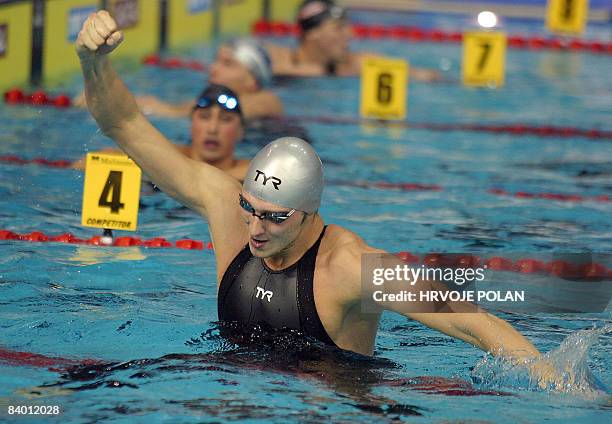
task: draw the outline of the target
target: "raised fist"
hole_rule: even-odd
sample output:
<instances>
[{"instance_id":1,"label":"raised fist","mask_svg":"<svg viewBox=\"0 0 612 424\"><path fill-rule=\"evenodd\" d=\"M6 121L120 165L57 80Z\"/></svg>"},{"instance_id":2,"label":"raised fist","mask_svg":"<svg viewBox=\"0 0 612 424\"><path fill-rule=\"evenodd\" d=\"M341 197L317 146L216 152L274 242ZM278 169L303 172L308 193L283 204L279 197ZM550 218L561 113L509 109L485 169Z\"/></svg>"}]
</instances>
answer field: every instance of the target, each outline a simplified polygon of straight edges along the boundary
<instances>
[{"instance_id":1,"label":"raised fist","mask_svg":"<svg viewBox=\"0 0 612 424\"><path fill-rule=\"evenodd\" d=\"M77 53L81 59L95 56L96 55L104 55L109 53L115 49L123 40L123 33L118 30L116 22L107 11L103 10L90 14L84 23L75 44Z\"/></svg>"}]
</instances>

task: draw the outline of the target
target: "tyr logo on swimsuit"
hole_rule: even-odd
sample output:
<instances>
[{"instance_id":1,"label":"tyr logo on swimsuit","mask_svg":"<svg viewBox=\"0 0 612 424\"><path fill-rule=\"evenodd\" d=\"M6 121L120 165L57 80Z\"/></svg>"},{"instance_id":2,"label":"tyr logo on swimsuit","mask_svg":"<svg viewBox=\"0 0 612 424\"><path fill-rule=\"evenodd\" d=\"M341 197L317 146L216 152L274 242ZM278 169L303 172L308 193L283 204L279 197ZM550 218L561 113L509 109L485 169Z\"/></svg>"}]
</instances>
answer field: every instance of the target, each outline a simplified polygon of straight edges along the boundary
<instances>
[{"instance_id":1,"label":"tyr logo on swimsuit","mask_svg":"<svg viewBox=\"0 0 612 424\"><path fill-rule=\"evenodd\" d=\"M263 176L263 183L261 183L265 186L269 179L276 190L279 190L278 186L281 184L281 180L278 178L273 176L267 177L264 172L260 171L261 170L256 170L256 177L255 175L254 181L258 181L259 175Z\"/></svg>"},{"instance_id":2,"label":"tyr logo on swimsuit","mask_svg":"<svg viewBox=\"0 0 612 424\"><path fill-rule=\"evenodd\" d=\"M266 290L258 286L256 286L257 289L256 298L261 299L263 300L266 296L269 303L270 301L271 303L271 297L273 296L273 292L269 290ZM260 296L261 294L261 298Z\"/></svg>"}]
</instances>

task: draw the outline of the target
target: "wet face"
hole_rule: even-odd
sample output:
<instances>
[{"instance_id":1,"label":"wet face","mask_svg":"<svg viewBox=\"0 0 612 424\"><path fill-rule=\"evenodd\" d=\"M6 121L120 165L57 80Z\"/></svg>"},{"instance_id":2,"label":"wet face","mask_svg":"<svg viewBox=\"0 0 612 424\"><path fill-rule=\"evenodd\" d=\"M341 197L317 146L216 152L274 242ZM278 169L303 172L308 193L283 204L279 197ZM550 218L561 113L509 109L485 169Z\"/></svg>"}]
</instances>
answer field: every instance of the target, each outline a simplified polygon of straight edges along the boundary
<instances>
[{"instance_id":1,"label":"wet face","mask_svg":"<svg viewBox=\"0 0 612 424\"><path fill-rule=\"evenodd\" d=\"M218 49L215 61L210 67L209 80L210 83L224 85L228 87L239 94L247 92L253 92L258 90L257 82L247 67L234 58L232 50L229 47L223 46Z\"/></svg>"},{"instance_id":2,"label":"wet face","mask_svg":"<svg viewBox=\"0 0 612 424\"><path fill-rule=\"evenodd\" d=\"M232 158L234 152L235 144L243 138L244 132L242 122L239 114L234 112L227 111L216 105L214 105L204 109L198 108L193 111L191 130L192 150L196 160L200 160L211 164Z\"/></svg>"},{"instance_id":3,"label":"wet face","mask_svg":"<svg viewBox=\"0 0 612 424\"><path fill-rule=\"evenodd\" d=\"M257 257L264 258L281 255L291 247L299 237L305 225L305 213L301 211L296 211L282 223L278 224L273 223L267 220L263 220L255 216L241 208L242 215L248 228L249 236L249 247L252 254ZM259 199L243 191L242 195L247 202L251 204L257 214L260 215L265 212L279 212L288 213L291 209L272 204Z\"/></svg>"},{"instance_id":4,"label":"wet face","mask_svg":"<svg viewBox=\"0 0 612 424\"><path fill-rule=\"evenodd\" d=\"M316 28L308 32L307 37L313 42L326 62L341 62L346 61L349 53L349 45L351 37L351 28L348 22L344 19L335 19L329 18Z\"/></svg>"}]
</instances>

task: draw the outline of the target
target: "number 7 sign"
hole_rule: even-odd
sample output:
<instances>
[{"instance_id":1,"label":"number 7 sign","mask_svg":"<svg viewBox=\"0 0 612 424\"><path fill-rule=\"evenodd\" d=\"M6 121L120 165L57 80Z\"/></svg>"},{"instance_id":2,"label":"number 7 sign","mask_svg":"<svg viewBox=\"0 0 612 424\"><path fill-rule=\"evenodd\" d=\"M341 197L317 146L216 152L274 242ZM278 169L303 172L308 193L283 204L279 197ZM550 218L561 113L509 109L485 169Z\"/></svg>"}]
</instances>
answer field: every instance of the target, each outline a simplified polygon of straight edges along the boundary
<instances>
[{"instance_id":1,"label":"number 7 sign","mask_svg":"<svg viewBox=\"0 0 612 424\"><path fill-rule=\"evenodd\" d=\"M499 87L504 84L505 75L506 35L500 32L495 32L483 31L481 32L466 32L463 37L462 81L465 85L476 86L490 86Z\"/></svg>"},{"instance_id":2,"label":"number 7 sign","mask_svg":"<svg viewBox=\"0 0 612 424\"><path fill-rule=\"evenodd\" d=\"M138 213L141 177L141 170L133 161L126 156L109 154L89 153L86 160L85 176L82 211L82 225L92 227L136 231Z\"/></svg>"}]
</instances>

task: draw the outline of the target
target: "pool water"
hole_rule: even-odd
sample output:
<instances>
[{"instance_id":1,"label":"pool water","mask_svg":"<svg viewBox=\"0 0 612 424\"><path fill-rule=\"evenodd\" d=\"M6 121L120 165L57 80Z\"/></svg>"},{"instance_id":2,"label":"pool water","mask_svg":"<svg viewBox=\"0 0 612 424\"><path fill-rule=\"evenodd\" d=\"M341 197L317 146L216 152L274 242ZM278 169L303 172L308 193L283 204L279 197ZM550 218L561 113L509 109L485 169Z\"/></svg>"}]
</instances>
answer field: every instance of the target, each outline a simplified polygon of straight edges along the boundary
<instances>
[{"instance_id":1,"label":"pool water","mask_svg":"<svg viewBox=\"0 0 612 424\"><path fill-rule=\"evenodd\" d=\"M0 348L64 358L49 366L25 366L10 362L0 363L0 415L11 405L61 405L57 422L220 422L238 420L257 422L367 422L397 419L418 422L457 420L484 422L603 422L610 413L610 401L597 397L541 391L522 381L482 381L483 369L496 372L482 351L394 314L384 314L378 334L374 359L330 351L294 335L257 332L249 343L235 343L218 335L213 252L171 249L119 248L0 241ZM437 132L422 129L308 122L304 128L325 163L326 185L321 212L326 222L342 225L358 233L371 245L390 251L495 253L612 252L611 202L570 202L497 196L487 192L492 186L510 191L549 192L593 196L612 195L612 144L609 140L524 136L459 131ZM410 44L389 40L363 41L356 48L410 59L412 66L440 68L448 82L433 84L410 82L407 120L416 123L514 123L612 129L612 58L603 55L508 50L507 85L498 90L464 88L460 84L460 46L447 44ZM38 230L51 234L69 232L86 239L100 231L79 226L83 178L79 171L27 165L0 164L0 228L22 233ZM90 151L111 146L85 110L0 106L0 155L15 154L25 158L75 159ZM358 112L358 78L283 80L277 90L290 117L356 116ZM143 192L137 237L209 240L206 222L162 193ZM606 312L583 314L555 313L525 314L499 312L544 353L555 349L576 331L610 326L610 308ZM154 94L176 101L194 97L202 86L203 76L186 70L166 70L117 64L122 76L135 93ZM577 336L590 347L588 366L603 386L612 386L609 330L595 336ZM338 181L373 181L438 184L442 191L407 191L349 186ZM171 140L188 143L189 120L152 119L156 126ZM248 137L238 148L239 156L249 157L261 147L262 135ZM181 54L210 62L215 46L203 45ZM82 88L79 76L59 88L75 94ZM587 360L561 351L577 368ZM609 29L603 27L599 35L609 37ZM439 16L443 27L451 18ZM372 16L384 23L392 18Z\"/></svg>"}]
</instances>

